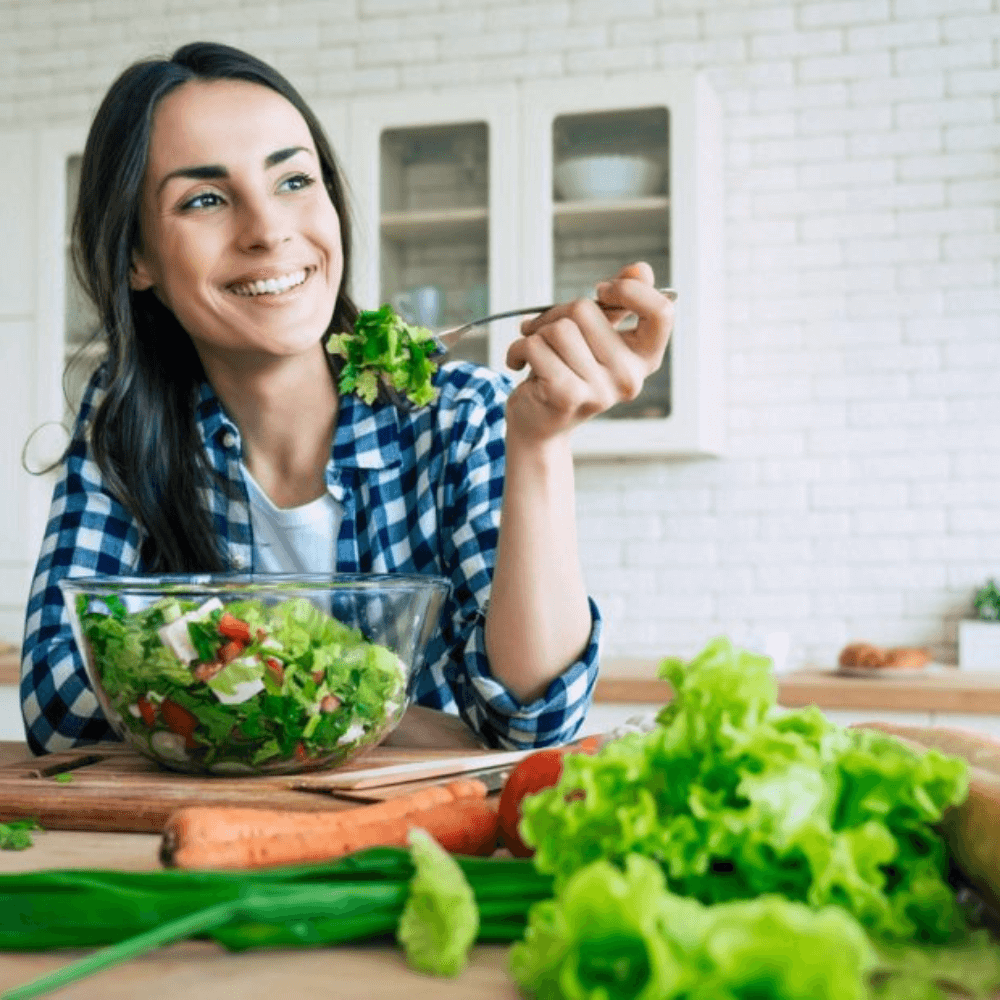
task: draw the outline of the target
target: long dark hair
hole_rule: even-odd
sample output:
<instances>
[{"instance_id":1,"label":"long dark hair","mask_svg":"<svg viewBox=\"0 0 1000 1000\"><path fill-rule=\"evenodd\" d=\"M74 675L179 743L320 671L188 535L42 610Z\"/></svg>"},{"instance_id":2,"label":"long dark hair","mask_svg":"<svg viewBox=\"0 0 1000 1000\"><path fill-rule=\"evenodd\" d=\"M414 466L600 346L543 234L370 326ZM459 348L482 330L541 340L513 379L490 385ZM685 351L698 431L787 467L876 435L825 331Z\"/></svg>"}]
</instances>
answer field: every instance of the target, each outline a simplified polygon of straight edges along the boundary
<instances>
[{"instance_id":1,"label":"long dark hair","mask_svg":"<svg viewBox=\"0 0 1000 1000\"><path fill-rule=\"evenodd\" d=\"M140 206L154 113L163 96L190 80L237 79L265 86L284 96L306 120L319 157L324 184L340 219L343 265L341 285L328 333L352 330L358 310L345 291L350 278L351 230L345 189L333 151L317 118L293 86L276 70L247 53L225 45L202 42L182 46L168 59L143 60L126 69L111 86L93 121L82 158L78 206L73 225L74 264L82 285L96 304L108 350L103 369L105 395L93 417L90 431L95 457L108 486L146 530L142 559L151 572L204 572L230 569L201 492L212 485L226 488L208 464L195 420L195 401L204 373L193 343L172 314L151 291L134 292L128 283L134 250L138 248Z\"/></svg>"}]
</instances>

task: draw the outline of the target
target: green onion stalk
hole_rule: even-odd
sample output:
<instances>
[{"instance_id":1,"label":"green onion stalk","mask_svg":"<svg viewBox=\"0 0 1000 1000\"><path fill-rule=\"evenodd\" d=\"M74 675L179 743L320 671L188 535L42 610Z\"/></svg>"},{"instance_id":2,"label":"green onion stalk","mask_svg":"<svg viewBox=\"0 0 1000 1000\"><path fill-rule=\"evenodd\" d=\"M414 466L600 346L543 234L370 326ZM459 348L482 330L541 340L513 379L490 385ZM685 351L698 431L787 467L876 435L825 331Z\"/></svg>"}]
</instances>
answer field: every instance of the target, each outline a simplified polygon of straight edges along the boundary
<instances>
[{"instance_id":1,"label":"green onion stalk","mask_svg":"<svg viewBox=\"0 0 1000 1000\"><path fill-rule=\"evenodd\" d=\"M472 942L511 942L522 936L531 904L551 896L552 880L523 859L450 857L423 831L412 831L413 852L400 848L372 848L328 863L248 872L54 870L0 875L0 951L28 951L88 947L99 949L72 963L3 994L2 1000L20 1000L44 994L173 942L195 938L212 939L231 951L265 948L322 947L398 935L412 967L451 976L462 969ZM444 946L464 935L470 939L459 952ZM469 900L466 909L453 904L464 895Z\"/></svg>"}]
</instances>

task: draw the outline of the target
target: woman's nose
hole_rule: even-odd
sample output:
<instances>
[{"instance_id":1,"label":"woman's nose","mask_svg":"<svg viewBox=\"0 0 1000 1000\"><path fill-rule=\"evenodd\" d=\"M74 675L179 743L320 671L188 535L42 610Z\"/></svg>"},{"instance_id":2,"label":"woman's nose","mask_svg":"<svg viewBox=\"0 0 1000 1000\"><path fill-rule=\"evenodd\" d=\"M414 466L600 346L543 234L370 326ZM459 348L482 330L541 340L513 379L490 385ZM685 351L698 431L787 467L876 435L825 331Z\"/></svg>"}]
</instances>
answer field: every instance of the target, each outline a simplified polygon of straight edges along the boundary
<instances>
[{"instance_id":1,"label":"woman's nose","mask_svg":"<svg viewBox=\"0 0 1000 1000\"><path fill-rule=\"evenodd\" d=\"M279 205L265 195L256 195L242 198L239 208L238 216L239 220L238 241L239 248L245 252L271 249L289 238L287 220Z\"/></svg>"}]
</instances>

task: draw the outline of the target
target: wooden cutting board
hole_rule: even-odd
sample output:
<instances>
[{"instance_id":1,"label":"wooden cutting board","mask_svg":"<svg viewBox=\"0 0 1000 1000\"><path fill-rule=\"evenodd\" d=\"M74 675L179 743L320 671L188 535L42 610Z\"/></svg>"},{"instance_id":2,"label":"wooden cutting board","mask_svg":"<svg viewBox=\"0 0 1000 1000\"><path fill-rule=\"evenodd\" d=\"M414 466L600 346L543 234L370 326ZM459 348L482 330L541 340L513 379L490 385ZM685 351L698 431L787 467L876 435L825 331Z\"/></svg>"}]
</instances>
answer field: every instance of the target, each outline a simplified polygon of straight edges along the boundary
<instances>
[{"instance_id":1,"label":"wooden cutting board","mask_svg":"<svg viewBox=\"0 0 1000 1000\"><path fill-rule=\"evenodd\" d=\"M114 743L0 765L0 821L28 817L36 819L44 829L160 833L170 812L185 805L226 805L311 811L337 811L399 795L421 786L449 780L441 777L355 792L331 788L331 777L349 769L357 771L419 761L436 762L483 756L484 751L471 749L437 750L375 747L356 760L333 771L281 776L229 777L201 777L168 771L129 749Z\"/></svg>"}]
</instances>

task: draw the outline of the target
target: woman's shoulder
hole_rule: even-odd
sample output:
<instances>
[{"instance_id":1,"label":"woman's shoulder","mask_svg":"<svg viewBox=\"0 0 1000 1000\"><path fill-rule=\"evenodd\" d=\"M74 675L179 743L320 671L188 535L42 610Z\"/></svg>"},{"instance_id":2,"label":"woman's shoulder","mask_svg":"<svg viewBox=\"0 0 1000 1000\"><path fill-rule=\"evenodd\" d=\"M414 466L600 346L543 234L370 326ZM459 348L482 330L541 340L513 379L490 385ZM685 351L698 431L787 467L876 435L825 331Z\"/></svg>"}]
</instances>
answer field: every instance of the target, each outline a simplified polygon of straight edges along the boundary
<instances>
[{"instance_id":1,"label":"woman's shoulder","mask_svg":"<svg viewBox=\"0 0 1000 1000\"><path fill-rule=\"evenodd\" d=\"M513 388L513 382L508 375L468 361L452 360L440 365L434 377L434 383L438 390L437 406L442 409L463 407L470 403L489 409L495 406L503 406Z\"/></svg>"}]
</instances>

